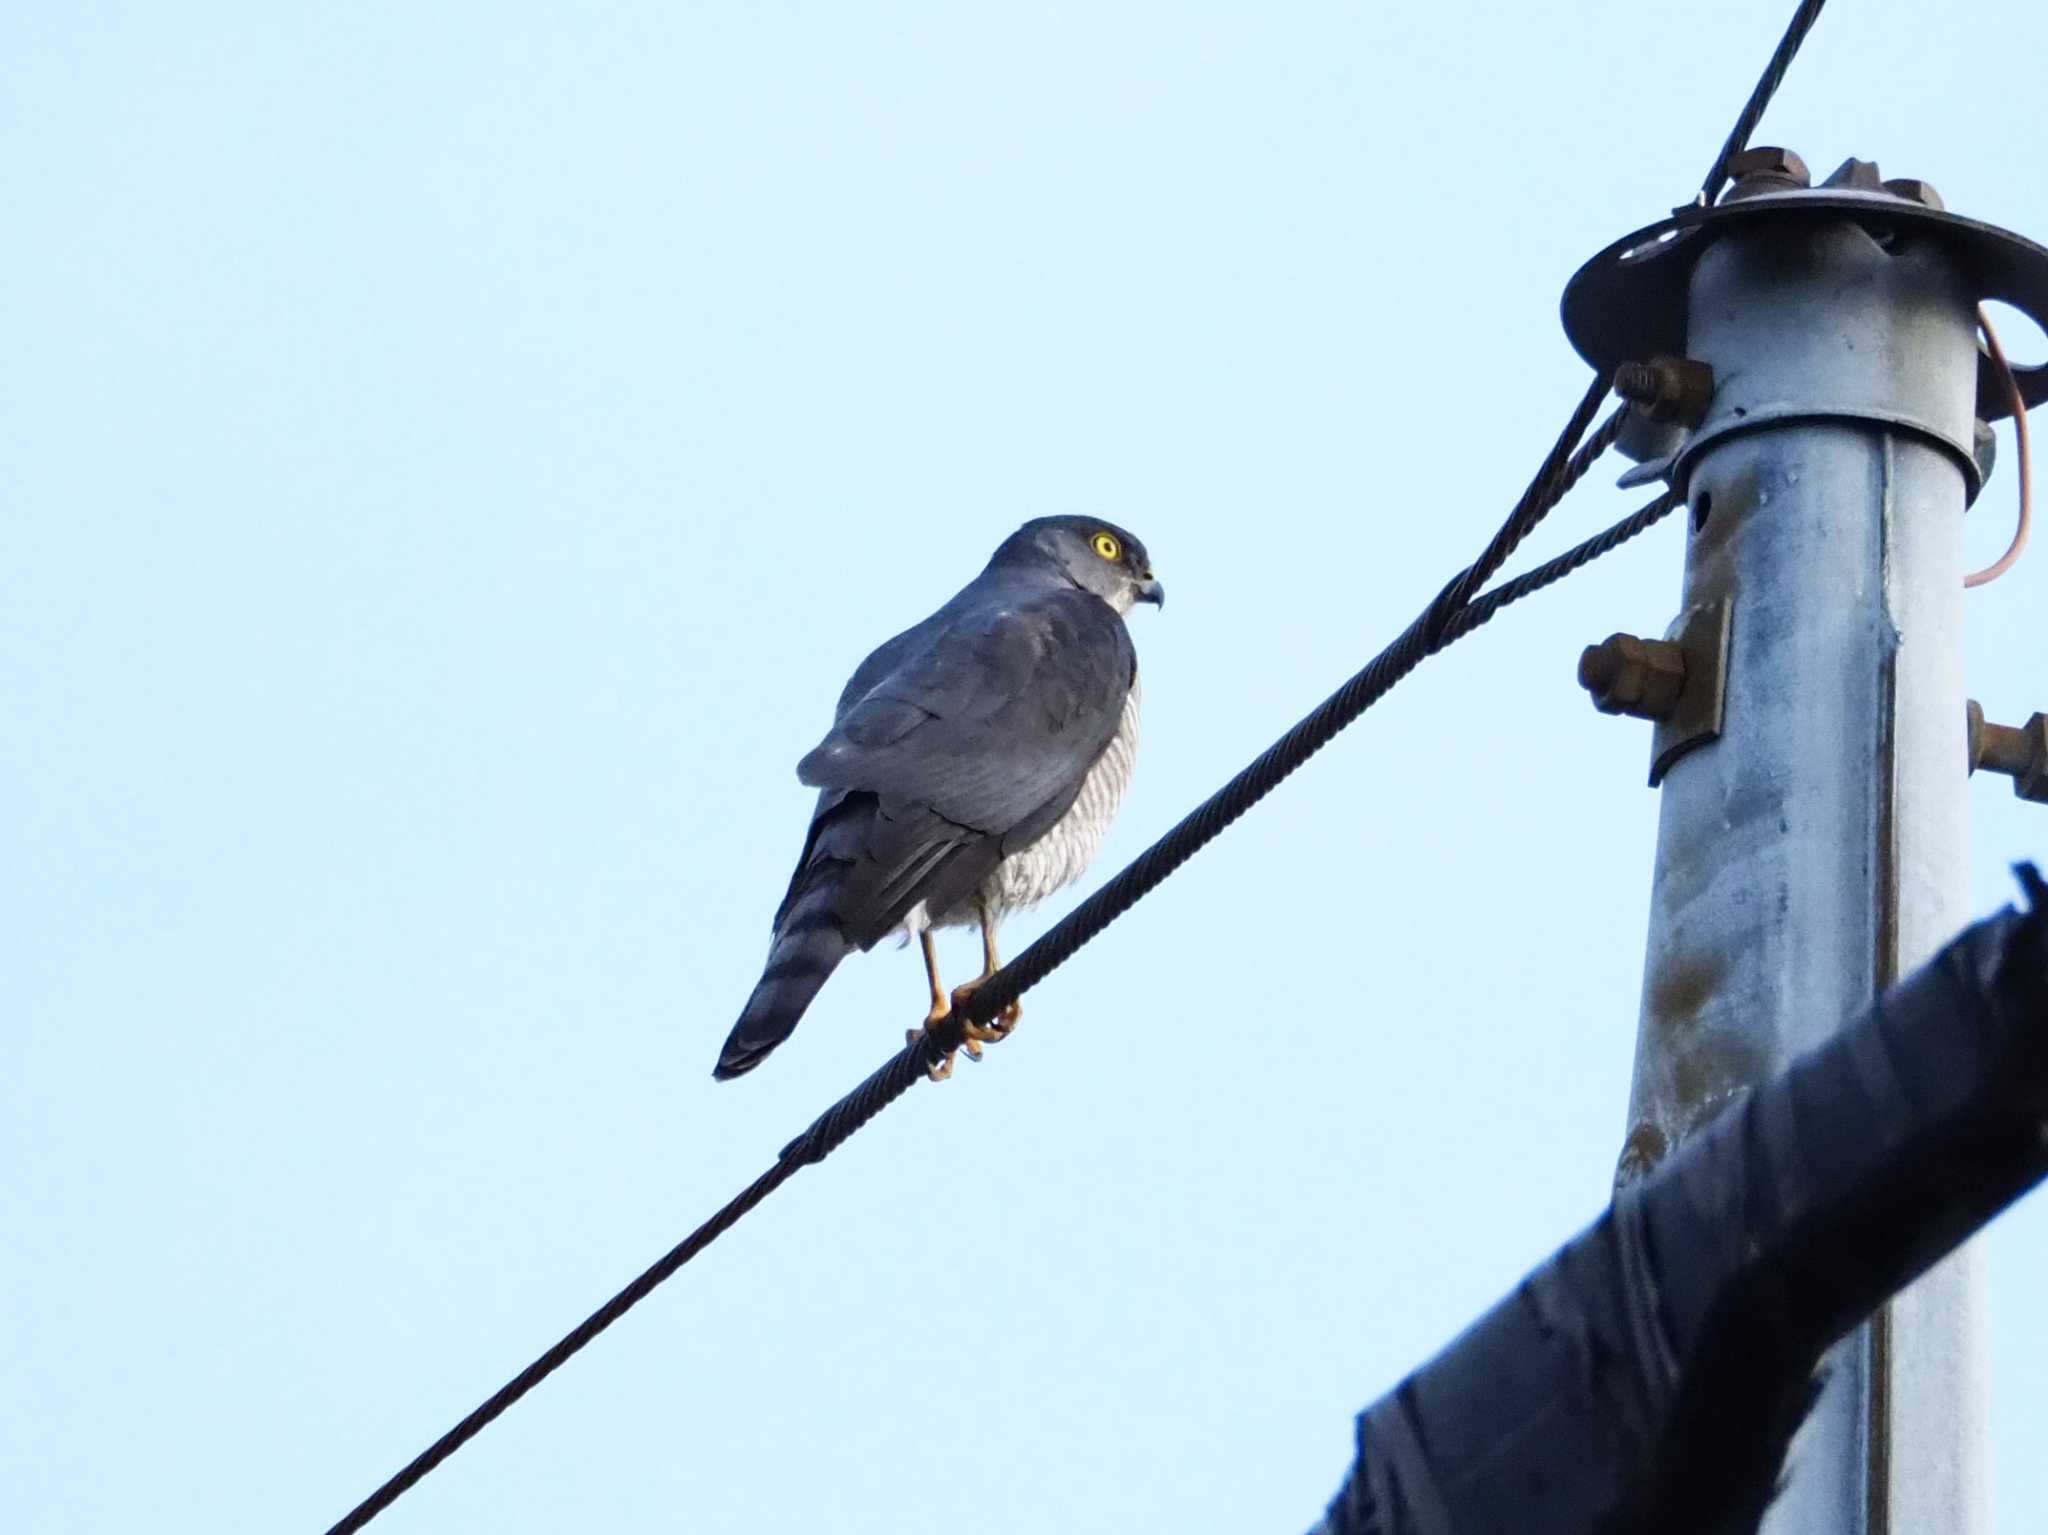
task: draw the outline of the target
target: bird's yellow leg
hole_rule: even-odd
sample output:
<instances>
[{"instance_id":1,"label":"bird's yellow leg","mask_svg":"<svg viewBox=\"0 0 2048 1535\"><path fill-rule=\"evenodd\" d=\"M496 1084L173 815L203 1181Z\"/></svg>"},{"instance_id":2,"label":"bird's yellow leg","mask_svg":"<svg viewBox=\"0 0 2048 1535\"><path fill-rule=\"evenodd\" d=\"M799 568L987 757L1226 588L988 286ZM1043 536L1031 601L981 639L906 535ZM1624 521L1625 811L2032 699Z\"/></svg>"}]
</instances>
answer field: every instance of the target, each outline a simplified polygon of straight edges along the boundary
<instances>
[{"instance_id":1,"label":"bird's yellow leg","mask_svg":"<svg viewBox=\"0 0 2048 1535\"><path fill-rule=\"evenodd\" d=\"M907 1030L906 1042L913 1045L951 1015L952 1003L940 979L935 944L931 930L927 927L919 935L931 995L931 1007L922 1029ZM939 1063L927 1070L931 1080L938 1081L948 1079L952 1073L953 1051L947 1050ZM979 1047L971 1044L967 1047L973 1058L979 1059Z\"/></svg>"},{"instance_id":2,"label":"bird's yellow leg","mask_svg":"<svg viewBox=\"0 0 2048 1535\"><path fill-rule=\"evenodd\" d=\"M950 1008L960 1008L969 997L992 977L1000 967L995 935L995 925L987 908L985 904L978 910L984 950L984 971L979 977L955 989L952 994ZM968 1022L965 1027L967 1047L974 1058L979 1059L978 1044L998 1041L1008 1036L1021 1017L1021 1001L1012 999L991 1022L985 1025Z\"/></svg>"},{"instance_id":3,"label":"bird's yellow leg","mask_svg":"<svg viewBox=\"0 0 2048 1535\"><path fill-rule=\"evenodd\" d=\"M935 944L931 930L927 928L920 933L920 942L930 990L931 1006L926 1022L929 1027L950 1015L950 1001L939 975Z\"/></svg>"}]
</instances>

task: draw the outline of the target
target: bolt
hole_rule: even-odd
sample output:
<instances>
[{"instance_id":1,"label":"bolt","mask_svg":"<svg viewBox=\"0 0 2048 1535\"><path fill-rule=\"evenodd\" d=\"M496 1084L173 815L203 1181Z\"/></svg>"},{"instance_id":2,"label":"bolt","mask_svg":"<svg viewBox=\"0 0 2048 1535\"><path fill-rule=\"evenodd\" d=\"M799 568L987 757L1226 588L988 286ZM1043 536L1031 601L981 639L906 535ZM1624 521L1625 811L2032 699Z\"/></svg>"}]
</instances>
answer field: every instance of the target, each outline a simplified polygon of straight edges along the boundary
<instances>
[{"instance_id":1,"label":"bolt","mask_svg":"<svg viewBox=\"0 0 2048 1535\"><path fill-rule=\"evenodd\" d=\"M1728 201L1762 194L1807 189L1811 181L1809 169L1799 154L1785 148L1766 146L1743 150L1729 159L1727 172L1734 182L1722 199Z\"/></svg>"},{"instance_id":2,"label":"bolt","mask_svg":"<svg viewBox=\"0 0 2048 1535\"><path fill-rule=\"evenodd\" d=\"M1599 645L1586 647L1579 660L1578 679L1601 712L1654 720L1670 718L1685 683L1685 664L1681 646L1673 641L1649 640L1618 632Z\"/></svg>"},{"instance_id":3,"label":"bolt","mask_svg":"<svg viewBox=\"0 0 2048 1535\"><path fill-rule=\"evenodd\" d=\"M1646 363L1627 362L1617 366L1612 387L1619 396L1635 405L1649 420L1662 423L1674 422L1689 427L1698 425L1705 415L1713 395L1714 381L1711 365L1693 359L1659 356Z\"/></svg>"},{"instance_id":4,"label":"bolt","mask_svg":"<svg viewBox=\"0 0 2048 1535\"><path fill-rule=\"evenodd\" d=\"M2013 778L2015 796L2037 803L2048 803L2048 716L2037 712L2020 728L1987 722L1980 704L1974 699L1967 702L1968 762L1970 773L1981 769Z\"/></svg>"},{"instance_id":5,"label":"bolt","mask_svg":"<svg viewBox=\"0 0 2048 1535\"><path fill-rule=\"evenodd\" d=\"M1945 204L1934 187L1927 182L1912 178L1892 178L1881 183L1884 190L1897 197L1915 202L1934 211L1945 211Z\"/></svg>"}]
</instances>

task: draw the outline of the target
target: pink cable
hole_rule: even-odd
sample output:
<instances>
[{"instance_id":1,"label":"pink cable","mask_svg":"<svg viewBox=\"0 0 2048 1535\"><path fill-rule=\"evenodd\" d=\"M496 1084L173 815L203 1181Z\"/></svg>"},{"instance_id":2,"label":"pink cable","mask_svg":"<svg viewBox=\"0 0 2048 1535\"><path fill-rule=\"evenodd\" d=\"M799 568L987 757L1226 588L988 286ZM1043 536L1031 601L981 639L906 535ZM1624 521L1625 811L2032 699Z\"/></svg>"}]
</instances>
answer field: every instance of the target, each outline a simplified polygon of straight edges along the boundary
<instances>
[{"instance_id":1,"label":"pink cable","mask_svg":"<svg viewBox=\"0 0 2048 1535\"><path fill-rule=\"evenodd\" d=\"M2031 519L2031 456L2026 405L2012 369L1984 310L1980 307L1976 316L1985 336L1990 355L2003 377L2013 416L2018 456L2019 506L2018 523L2010 545L2003 555L1991 565L1965 577L1965 589L1986 585L2003 575L2017 562L2027 542Z\"/></svg>"}]
</instances>

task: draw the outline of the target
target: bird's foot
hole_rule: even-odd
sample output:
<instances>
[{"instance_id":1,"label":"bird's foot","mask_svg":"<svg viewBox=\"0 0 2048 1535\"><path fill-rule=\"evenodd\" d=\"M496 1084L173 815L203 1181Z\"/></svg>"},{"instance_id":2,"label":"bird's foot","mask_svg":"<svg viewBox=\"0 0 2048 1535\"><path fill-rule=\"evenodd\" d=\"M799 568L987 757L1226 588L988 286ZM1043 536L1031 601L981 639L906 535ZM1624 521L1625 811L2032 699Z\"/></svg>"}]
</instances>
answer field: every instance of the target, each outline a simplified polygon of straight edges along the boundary
<instances>
[{"instance_id":1,"label":"bird's foot","mask_svg":"<svg viewBox=\"0 0 2048 1535\"><path fill-rule=\"evenodd\" d=\"M937 1063L927 1068L927 1074L932 1081L943 1081L951 1078L955 1053L964 1052L971 1061L978 1063L983 1059L982 1045L1006 1039L1021 1018L1021 1002L1014 1000L1002 1009L991 1023L982 1024L963 1018L959 1025L959 1045L943 1049ZM940 1028L986 980L985 976L954 989L949 1003L933 1008L922 1027L906 1031L906 1044L915 1045L925 1039L938 1037Z\"/></svg>"},{"instance_id":2,"label":"bird's foot","mask_svg":"<svg viewBox=\"0 0 2048 1535\"><path fill-rule=\"evenodd\" d=\"M1013 1031L1021 1017L1021 1000L1012 999L987 1025L963 1019L966 1047L971 1059L980 1059L979 1045L1002 1041ZM952 994L949 1010L960 1010L968 1000L991 976L985 975L955 988Z\"/></svg>"},{"instance_id":3,"label":"bird's foot","mask_svg":"<svg viewBox=\"0 0 2048 1535\"><path fill-rule=\"evenodd\" d=\"M948 1080L952 1074L954 1057L958 1046L947 1047L943 1042L950 1029L941 1033L941 1027L951 1019L952 1006L942 1001L935 1005L922 1026L906 1031L906 1044L913 1047L928 1040L940 1043L939 1060L927 1066L927 1076L934 1082ZM979 1046L969 1041L962 1041L961 1045L968 1051L971 1059L980 1060Z\"/></svg>"}]
</instances>

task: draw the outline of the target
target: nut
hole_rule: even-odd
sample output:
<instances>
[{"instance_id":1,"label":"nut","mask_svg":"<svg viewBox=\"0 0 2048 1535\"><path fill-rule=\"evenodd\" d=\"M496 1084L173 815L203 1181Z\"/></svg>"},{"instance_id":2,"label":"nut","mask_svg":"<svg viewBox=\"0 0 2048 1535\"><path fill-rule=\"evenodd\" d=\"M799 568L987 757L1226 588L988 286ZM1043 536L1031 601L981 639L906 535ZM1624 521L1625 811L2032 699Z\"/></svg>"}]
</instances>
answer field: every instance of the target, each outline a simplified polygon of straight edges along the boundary
<instances>
[{"instance_id":1,"label":"nut","mask_svg":"<svg viewBox=\"0 0 2048 1535\"><path fill-rule=\"evenodd\" d=\"M1654 720L1667 719L1674 710L1685 682L1685 662L1681 646L1673 641L1649 640L1618 632L1599 645L1586 647L1580 658L1577 677L1601 712Z\"/></svg>"},{"instance_id":2,"label":"nut","mask_svg":"<svg viewBox=\"0 0 2048 1535\"><path fill-rule=\"evenodd\" d=\"M1883 189L1893 195L1916 203L1933 211L1945 211L1945 204L1934 187L1927 182L1912 178L1894 178L1885 180L1882 184Z\"/></svg>"},{"instance_id":3,"label":"nut","mask_svg":"<svg viewBox=\"0 0 2048 1535\"><path fill-rule=\"evenodd\" d=\"M1731 157L1727 166L1728 175L1736 179L1757 175L1767 175L1788 179L1803 187L1810 184L1810 171L1802 158L1795 152L1782 147L1762 146L1743 150Z\"/></svg>"},{"instance_id":4,"label":"nut","mask_svg":"<svg viewBox=\"0 0 2048 1535\"><path fill-rule=\"evenodd\" d=\"M1738 200L1757 195L1807 189L1810 185L1810 172L1802 158L1790 149L1766 146L1744 150L1730 158L1726 171L1734 180L1724 196L1723 201Z\"/></svg>"}]
</instances>

